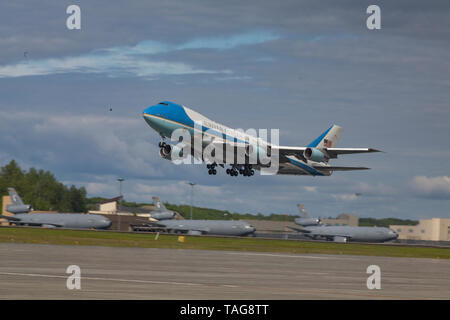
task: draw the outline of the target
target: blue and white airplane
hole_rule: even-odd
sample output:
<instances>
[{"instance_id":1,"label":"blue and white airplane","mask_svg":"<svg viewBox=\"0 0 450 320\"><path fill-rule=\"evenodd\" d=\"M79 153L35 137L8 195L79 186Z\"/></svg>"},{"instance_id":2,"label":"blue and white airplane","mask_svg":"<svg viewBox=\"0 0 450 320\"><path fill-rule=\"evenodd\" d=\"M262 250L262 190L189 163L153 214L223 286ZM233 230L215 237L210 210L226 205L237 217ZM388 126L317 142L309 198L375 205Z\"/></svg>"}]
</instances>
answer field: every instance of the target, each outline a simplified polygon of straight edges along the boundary
<instances>
[{"instance_id":1,"label":"blue and white airplane","mask_svg":"<svg viewBox=\"0 0 450 320\"><path fill-rule=\"evenodd\" d=\"M270 167L272 163L277 162L275 174L292 175L327 176L331 175L333 171L345 171L370 169L365 167L346 167L329 165L329 160L344 154L379 152L380 151L372 148L337 148L336 145L343 129L335 124L330 127L312 142L304 147L295 147L275 145L259 137L247 134L239 130L235 130L215 122L189 108L167 101L149 107L143 111L142 115L149 126L159 133L163 140L159 144L161 157L170 160L190 155L207 163L208 173L215 175L217 166L231 165L226 171L230 176L242 175L247 176L254 175L255 169L262 171ZM177 129L190 134L190 140L175 144L166 143L165 138L173 139L172 134ZM211 144L218 148L223 148L220 159L205 157L205 149ZM245 157L226 157L226 150L234 150L238 155L241 150ZM195 143L194 135L201 136L201 144Z\"/></svg>"}]
</instances>

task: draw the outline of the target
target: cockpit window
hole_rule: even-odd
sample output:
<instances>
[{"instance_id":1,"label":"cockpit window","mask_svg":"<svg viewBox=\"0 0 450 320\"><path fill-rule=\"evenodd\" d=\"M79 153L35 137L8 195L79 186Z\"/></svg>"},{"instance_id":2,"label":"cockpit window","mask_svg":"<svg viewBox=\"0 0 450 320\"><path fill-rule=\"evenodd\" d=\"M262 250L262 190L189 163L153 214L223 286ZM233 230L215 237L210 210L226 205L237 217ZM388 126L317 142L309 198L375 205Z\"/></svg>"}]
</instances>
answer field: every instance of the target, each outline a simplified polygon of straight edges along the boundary
<instances>
[{"instance_id":1,"label":"cockpit window","mask_svg":"<svg viewBox=\"0 0 450 320\"><path fill-rule=\"evenodd\" d=\"M165 105L168 106L168 103L162 102L158 103L161 105Z\"/></svg>"}]
</instances>

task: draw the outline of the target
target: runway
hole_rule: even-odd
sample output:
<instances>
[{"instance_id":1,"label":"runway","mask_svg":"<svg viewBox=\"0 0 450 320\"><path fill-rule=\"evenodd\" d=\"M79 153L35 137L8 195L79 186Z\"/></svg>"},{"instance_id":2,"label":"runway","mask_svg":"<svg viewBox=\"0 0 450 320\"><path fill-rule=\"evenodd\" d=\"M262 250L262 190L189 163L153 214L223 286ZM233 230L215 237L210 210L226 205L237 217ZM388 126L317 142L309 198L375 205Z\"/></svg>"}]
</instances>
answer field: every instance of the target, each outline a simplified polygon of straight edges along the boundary
<instances>
[{"instance_id":1,"label":"runway","mask_svg":"<svg viewBox=\"0 0 450 320\"><path fill-rule=\"evenodd\" d=\"M0 247L0 299L7 299L430 299L450 299L450 260L331 255L268 253L196 250L125 248L57 245L7 244L2 243ZM69 265L78 265L81 269L81 290L69 290L66 286L67 277L66 270ZM366 270L369 265L378 265L381 270L381 289L368 290L366 283L368 276Z\"/></svg>"}]
</instances>

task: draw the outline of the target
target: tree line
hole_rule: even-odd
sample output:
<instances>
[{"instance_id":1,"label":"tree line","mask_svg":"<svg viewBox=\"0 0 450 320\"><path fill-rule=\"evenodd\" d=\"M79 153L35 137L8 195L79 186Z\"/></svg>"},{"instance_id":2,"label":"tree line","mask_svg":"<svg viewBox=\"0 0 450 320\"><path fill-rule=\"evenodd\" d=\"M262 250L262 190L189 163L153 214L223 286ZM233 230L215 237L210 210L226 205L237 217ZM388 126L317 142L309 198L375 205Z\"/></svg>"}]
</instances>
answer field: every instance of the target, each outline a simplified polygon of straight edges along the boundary
<instances>
[{"instance_id":1,"label":"tree line","mask_svg":"<svg viewBox=\"0 0 450 320\"><path fill-rule=\"evenodd\" d=\"M22 170L16 162L14 160L0 168L0 195L8 195L7 188L14 187L25 203L30 204L36 210L66 212L84 212L97 209L97 204L106 198L99 197L87 198L87 193L84 187L77 188L73 185L68 187L57 181L53 174L47 171L30 168L28 171ZM244 214L209 208L202 208L193 206L193 219L251 220L292 221L299 216L293 215L277 214L273 213L269 215L246 213ZM393 218L385 218L381 219L369 218L359 218L359 226L373 226L406 225L416 225L418 221ZM181 214L184 218L189 219L191 209L189 205L178 205L165 203L166 207ZM131 208L136 207L140 207L149 204L143 203L127 202L123 199L122 206ZM0 196L0 207L2 200Z\"/></svg>"},{"instance_id":2,"label":"tree line","mask_svg":"<svg viewBox=\"0 0 450 320\"><path fill-rule=\"evenodd\" d=\"M28 171L22 170L15 160L11 160L8 164L0 168L0 195L8 195L7 187L14 187L26 205L29 204L36 210L64 212L87 212L87 193L84 187L78 188L74 185L66 186L57 180L51 172L42 170L38 170L32 167ZM0 206L2 200L0 196Z\"/></svg>"}]
</instances>

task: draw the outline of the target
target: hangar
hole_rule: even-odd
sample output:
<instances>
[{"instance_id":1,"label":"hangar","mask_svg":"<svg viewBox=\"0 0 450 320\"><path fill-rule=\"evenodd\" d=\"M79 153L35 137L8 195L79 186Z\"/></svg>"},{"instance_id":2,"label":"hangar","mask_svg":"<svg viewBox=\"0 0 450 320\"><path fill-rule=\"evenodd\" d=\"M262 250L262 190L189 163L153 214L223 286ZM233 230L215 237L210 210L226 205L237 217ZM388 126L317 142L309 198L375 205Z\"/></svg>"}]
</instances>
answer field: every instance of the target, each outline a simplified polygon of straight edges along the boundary
<instances>
[{"instance_id":1,"label":"hangar","mask_svg":"<svg viewBox=\"0 0 450 320\"><path fill-rule=\"evenodd\" d=\"M432 218L430 219L420 219L419 224L415 226L405 225L391 225L390 228L399 234L399 239L412 240L419 240L442 241L450 241L450 218Z\"/></svg>"},{"instance_id":2,"label":"hangar","mask_svg":"<svg viewBox=\"0 0 450 320\"><path fill-rule=\"evenodd\" d=\"M358 226L359 224L359 217L353 214L341 213L343 214L341 214L335 218L321 218L321 223L326 226Z\"/></svg>"}]
</instances>

